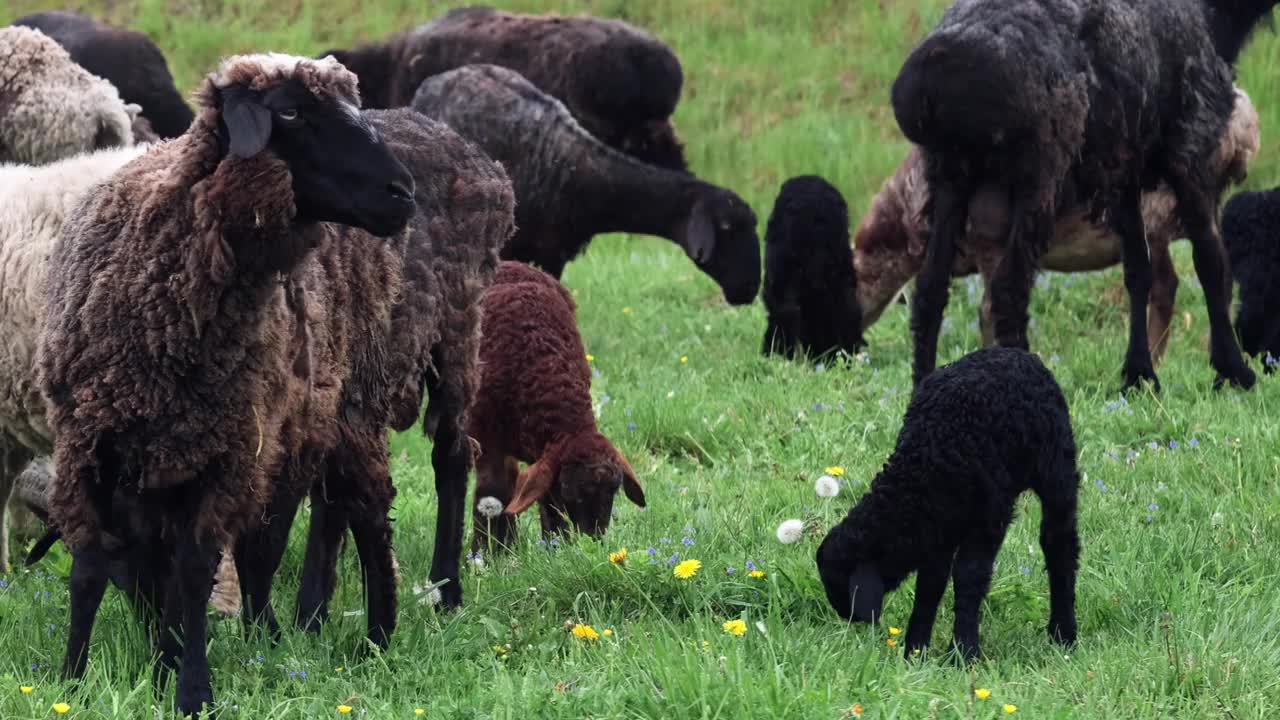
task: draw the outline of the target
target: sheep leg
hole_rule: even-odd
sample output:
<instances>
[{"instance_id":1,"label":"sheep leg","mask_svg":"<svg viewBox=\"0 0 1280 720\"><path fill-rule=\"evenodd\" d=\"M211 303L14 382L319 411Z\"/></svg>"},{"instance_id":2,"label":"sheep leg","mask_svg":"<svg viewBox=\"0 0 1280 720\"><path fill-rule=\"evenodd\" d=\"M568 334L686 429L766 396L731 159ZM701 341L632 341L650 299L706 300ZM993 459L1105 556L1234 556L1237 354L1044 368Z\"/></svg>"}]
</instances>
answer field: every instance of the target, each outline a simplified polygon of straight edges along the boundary
<instances>
[{"instance_id":1,"label":"sheep leg","mask_svg":"<svg viewBox=\"0 0 1280 720\"><path fill-rule=\"evenodd\" d=\"M1121 201L1109 209L1110 224L1121 239L1125 286L1129 297L1129 337L1123 373L1123 390L1129 390L1144 381L1150 382L1155 390L1159 391L1159 382L1154 370L1148 334L1148 318L1147 305L1152 288L1152 264L1141 213L1140 194L1136 187L1126 191Z\"/></svg>"},{"instance_id":2,"label":"sheep leg","mask_svg":"<svg viewBox=\"0 0 1280 720\"><path fill-rule=\"evenodd\" d=\"M1185 168L1170 177L1170 184L1174 191L1179 215L1192 243L1194 265L1205 294L1210 326L1210 363L1218 373L1215 388L1227 383L1247 389L1255 384L1256 376L1245 362L1235 335L1231 328L1229 310L1232 286L1218 225L1216 200L1204 189L1207 184L1193 180Z\"/></svg>"},{"instance_id":3,"label":"sheep leg","mask_svg":"<svg viewBox=\"0 0 1280 720\"><path fill-rule=\"evenodd\" d=\"M325 483L312 489L310 524L301 582L297 596L295 620L296 625L310 632L318 632L328 616L327 604L336 586L336 568L342 540L349 525L345 506L326 497L326 486L331 485L327 476Z\"/></svg>"},{"instance_id":4,"label":"sheep leg","mask_svg":"<svg viewBox=\"0 0 1280 720\"><path fill-rule=\"evenodd\" d=\"M396 573L392 549L392 529L388 521L389 503L380 507L372 503L360 512L350 514L351 528L362 568L367 607L367 637L373 644L385 649L396 624Z\"/></svg>"},{"instance_id":5,"label":"sheep leg","mask_svg":"<svg viewBox=\"0 0 1280 720\"><path fill-rule=\"evenodd\" d=\"M495 498L504 509L511 501L518 472L515 461L496 449L490 449L479 456L476 466L477 481L475 494L476 506L473 510L473 551L491 552L512 547L516 538L517 526L515 517L501 510L492 518L479 511L480 500L487 497Z\"/></svg>"},{"instance_id":6,"label":"sheep leg","mask_svg":"<svg viewBox=\"0 0 1280 720\"><path fill-rule=\"evenodd\" d=\"M1154 363L1159 363L1165 353L1170 335L1171 323L1179 282L1169 249L1169 241L1167 237L1159 236L1155 237L1149 236L1148 241L1152 271L1152 282L1150 292L1150 304L1148 322L1148 337L1151 355Z\"/></svg>"},{"instance_id":7,"label":"sheep leg","mask_svg":"<svg viewBox=\"0 0 1280 720\"><path fill-rule=\"evenodd\" d=\"M905 651L908 658L927 650L930 644L937 611L946 587L952 564L952 554L944 554L921 566L917 574L914 603L907 629L905 644Z\"/></svg>"},{"instance_id":8,"label":"sheep leg","mask_svg":"<svg viewBox=\"0 0 1280 720\"><path fill-rule=\"evenodd\" d=\"M453 421L442 416L433 441L432 460L435 473L438 507L434 553L429 578L433 583L446 581L440 588L442 608L454 608L462 604L462 592L459 567L465 520L465 508L470 462L470 448L466 438Z\"/></svg>"},{"instance_id":9,"label":"sheep leg","mask_svg":"<svg viewBox=\"0 0 1280 720\"><path fill-rule=\"evenodd\" d=\"M1075 612L1075 585L1080 547L1077 525L1077 482L1074 473L1058 473L1061 479L1055 487L1041 495L1042 513L1040 540L1050 581L1050 616L1048 630L1051 639L1065 645L1071 645L1076 641L1077 627Z\"/></svg>"},{"instance_id":10,"label":"sheep leg","mask_svg":"<svg viewBox=\"0 0 1280 720\"><path fill-rule=\"evenodd\" d=\"M1030 207L1035 195L1022 195L1015 200L1009 240L991 279L990 288L992 325L997 346L1029 349L1027 334L1029 319L1028 311L1032 286L1040 260L1052 237L1052 213L1044 208Z\"/></svg>"},{"instance_id":11,"label":"sheep leg","mask_svg":"<svg viewBox=\"0 0 1280 720\"><path fill-rule=\"evenodd\" d=\"M966 189L937 177L938 173L930 171L929 183L933 196L933 211L930 237L928 242L924 264L917 278L917 291L913 299L910 325L913 339L913 383L917 385L936 367L938 336L948 298L957 240L965 230L968 204L968 193Z\"/></svg>"},{"instance_id":12,"label":"sheep leg","mask_svg":"<svg viewBox=\"0 0 1280 720\"><path fill-rule=\"evenodd\" d=\"M965 661L973 661L980 656L979 625L979 612L981 604L989 591L994 563L1003 537L990 538L985 535L976 535L963 543L957 553L952 573L954 594L954 616L953 643L957 650Z\"/></svg>"},{"instance_id":13,"label":"sheep leg","mask_svg":"<svg viewBox=\"0 0 1280 720\"><path fill-rule=\"evenodd\" d=\"M289 535L301 498L291 492L277 492L266 509L265 519L261 524L242 533L235 546L234 557L242 595L242 619L247 630L264 628L273 642L279 639L280 626L270 601L272 583L288 544Z\"/></svg>"},{"instance_id":14,"label":"sheep leg","mask_svg":"<svg viewBox=\"0 0 1280 720\"><path fill-rule=\"evenodd\" d=\"M175 578L180 608L182 653L176 693L176 707L182 715L194 715L199 713L204 705L213 706L213 699L210 672L206 653L207 631L207 607L219 558L219 543L200 540L195 533L193 519L180 542L175 558Z\"/></svg>"},{"instance_id":15,"label":"sheep leg","mask_svg":"<svg viewBox=\"0 0 1280 720\"><path fill-rule=\"evenodd\" d=\"M79 678L83 676L88 663L88 649L93 627L108 581L109 558L101 544L95 542L72 553L72 563L70 583L70 619L67 649L63 667L63 675L67 678Z\"/></svg>"}]
</instances>

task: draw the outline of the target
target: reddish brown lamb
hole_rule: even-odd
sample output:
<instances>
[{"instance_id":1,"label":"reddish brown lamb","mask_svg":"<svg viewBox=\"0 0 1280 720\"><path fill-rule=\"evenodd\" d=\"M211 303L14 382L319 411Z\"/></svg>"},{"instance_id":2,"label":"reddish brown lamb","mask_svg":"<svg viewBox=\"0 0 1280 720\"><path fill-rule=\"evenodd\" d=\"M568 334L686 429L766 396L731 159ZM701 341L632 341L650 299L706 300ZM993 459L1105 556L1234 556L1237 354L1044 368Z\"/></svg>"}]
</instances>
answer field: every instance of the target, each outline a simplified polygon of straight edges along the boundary
<instances>
[{"instance_id":1,"label":"reddish brown lamb","mask_svg":"<svg viewBox=\"0 0 1280 720\"><path fill-rule=\"evenodd\" d=\"M642 507L646 504L643 491L626 459L597 428L590 397L590 371L576 323L574 302L565 288L550 275L520 262L501 262L493 284L482 300L481 384L469 421L469 433L479 444L473 547L508 547L515 538L515 517L538 501L544 535L564 531L567 517L579 531L595 536L603 535L609 525L614 497L620 486L629 500ZM519 472L517 461L532 463Z\"/></svg>"}]
</instances>

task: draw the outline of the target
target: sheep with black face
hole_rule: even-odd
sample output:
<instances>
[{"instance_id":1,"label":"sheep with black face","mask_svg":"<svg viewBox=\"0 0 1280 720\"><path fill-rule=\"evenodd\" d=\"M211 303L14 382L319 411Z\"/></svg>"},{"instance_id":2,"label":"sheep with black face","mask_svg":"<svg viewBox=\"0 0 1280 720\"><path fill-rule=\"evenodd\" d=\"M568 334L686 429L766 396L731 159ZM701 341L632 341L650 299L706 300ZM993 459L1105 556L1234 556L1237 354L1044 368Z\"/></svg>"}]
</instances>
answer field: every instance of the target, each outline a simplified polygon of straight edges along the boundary
<instances>
[{"instance_id":1,"label":"sheep with black face","mask_svg":"<svg viewBox=\"0 0 1280 720\"><path fill-rule=\"evenodd\" d=\"M759 289L761 269L756 214L736 193L684 173L649 165L614 150L583 129L562 104L510 69L489 65L470 65L426 79L419 88L410 107L432 118L446 123L504 165L516 190L516 233L503 249L502 258L536 264L557 279L568 262L585 250L595 234L617 232L640 233L665 237L679 245L701 270L718 283L730 304L752 303Z\"/></svg>"},{"instance_id":2,"label":"sheep with black face","mask_svg":"<svg viewBox=\"0 0 1280 720\"><path fill-rule=\"evenodd\" d=\"M322 270L305 262L328 237L321 222L347 223L383 237L401 232L414 211L413 179L360 114L355 77L337 63L271 54L231 57L206 79L197 96L200 112L183 137L155 147L94 188L68 223L50 261L46 327L39 350L41 384L54 441L55 474L51 516L72 552L70 629L64 671L69 677L84 674L91 629L109 577L112 555L145 544L167 548L168 593L147 603L163 610L159 649L162 668L181 666L176 694L179 712L192 714L213 699L205 648L205 612L220 551L259 516L284 458L307 439L333 432L340 384L326 376L332 369L311 361L312 329L324 325L308 322L308 287L325 279ZM118 489L134 494L143 511L125 516L113 512L112 499Z\"/></svg>"}]
</instances>

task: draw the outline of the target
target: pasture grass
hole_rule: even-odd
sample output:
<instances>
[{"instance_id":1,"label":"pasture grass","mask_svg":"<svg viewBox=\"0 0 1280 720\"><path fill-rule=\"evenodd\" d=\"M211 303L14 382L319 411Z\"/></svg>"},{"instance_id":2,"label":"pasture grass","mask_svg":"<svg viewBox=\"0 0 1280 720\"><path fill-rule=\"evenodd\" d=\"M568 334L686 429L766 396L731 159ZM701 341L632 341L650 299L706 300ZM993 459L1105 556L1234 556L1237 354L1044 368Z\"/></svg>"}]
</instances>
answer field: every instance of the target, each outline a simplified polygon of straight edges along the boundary
<instances>
[{"instance_id":1,"label":"pasture grass","mask_svg":"<svg viewBox=\"0 0 1280 720\"><path fill-rule=\"evenodd\" d=\"M890 625L905 626L911 605L911 583L890 596L880 628L842 623L827 606L812 562L817 540L863 492L892 447L910 391L907 308L894 305L868 334L868 356L819 368L759 357L763 309L725 307L714 285L665 240L602 236L565 273L596 374L592 388L602 427L633 463L650 501L643 512L623 501L606 541L577 540L544 547L530 516L516 551L465 572L463 610L438 615L413 593L430 565L435 502L428 445L416 430L394 438L396 540L403 577L399 631L385 654L365 651L360 589L354 552L345 553L333 619L318 637L290 630L276 647L244 635L236 619L216 622L209 641L216 693L224 718L337 718L340 703L377 718L530 718L992 718L1015 712L1031 718L1273 718L1280 709L1280 560L1280 503L1276 382L1265 378L1253 392L1211 391L1204 306L1185 246L1176 252L1183 282L1160 394L1118 399L1125 302L1119 271L1043 277L1034 293L1032 343L1056 374L1070 403L1080 450L1082 559L1078 593L1080 643L1067 651L1046 640L1047 582L1037 541L1038 504L1026 497L1001 553L981 622L986 659L967 669L940 655L912 663L887 644ZM686 68L686 90L676 120L697 173L741 192L764 222L780 181L800 173L822 173L845 193L855 216L906 151L887 104L888 88L908 48L938 17L940 0L612 0L518 1L495 3L522 10L586 11L623 17L652 29L676 48ZM87 678L78 688L58 680L67 620L67 557L59 550L39 567L6 576L0 594L0 718L48 718L59 700L78 718L169 717L171 701L152 701L146 644L119 594L108 591ZM310 53L375 37L429 18L447 6L439 2L327 0L94 0L72 4L150 33L165 50L180 84L188 90L221 54L260 48ZM1277 38L1264 31L1245 56L1239 78L1262 113L1264 145L1247 185L1272 187L1280 179ZM976 283L954 287L939 352L943 363L978 348ZM302 556L303 514L276 586L277 610L290 616ZM812 485L827 466L843 466L847 483L835 499L818 499ZM782 546L773 531L786 518L804 518L808 532L799 544ZM702 570L686 581L672 576L671 558L701 560ZM49 3L7 0L0 23ZM939 652L950 637L949 593L933 641ZM585 641L565 631L576 622L613 634ZM745 619L742 638L724 633L722 622ZM626 565L611 565L607 554L625 546ZM767 574L748 578L748 560Z\"/></svg>"}]
</instances>

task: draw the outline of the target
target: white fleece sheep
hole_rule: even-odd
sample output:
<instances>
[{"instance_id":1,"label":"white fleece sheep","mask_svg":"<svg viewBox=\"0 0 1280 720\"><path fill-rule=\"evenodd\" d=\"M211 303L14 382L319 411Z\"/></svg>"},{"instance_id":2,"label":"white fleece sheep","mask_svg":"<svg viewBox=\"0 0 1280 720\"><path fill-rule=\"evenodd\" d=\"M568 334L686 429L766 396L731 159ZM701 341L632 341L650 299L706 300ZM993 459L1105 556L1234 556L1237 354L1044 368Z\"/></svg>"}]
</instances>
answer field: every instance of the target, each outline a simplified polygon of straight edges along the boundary
<instances>
[{"instance_id":1,"label":"white fleece sheep","mask_svg":"<svg viewBox=\"0 0 1280 720\"><path fill-rule=\"evenodd\" d=\"M85 152L114 147L127 147L134 144L133 120L141 110L138 106L125 104L113 84L90 73L74 62L65 49L39 31L23 27L0 28L0 161L42 165Z\"/></svg>"}]
</instances>

